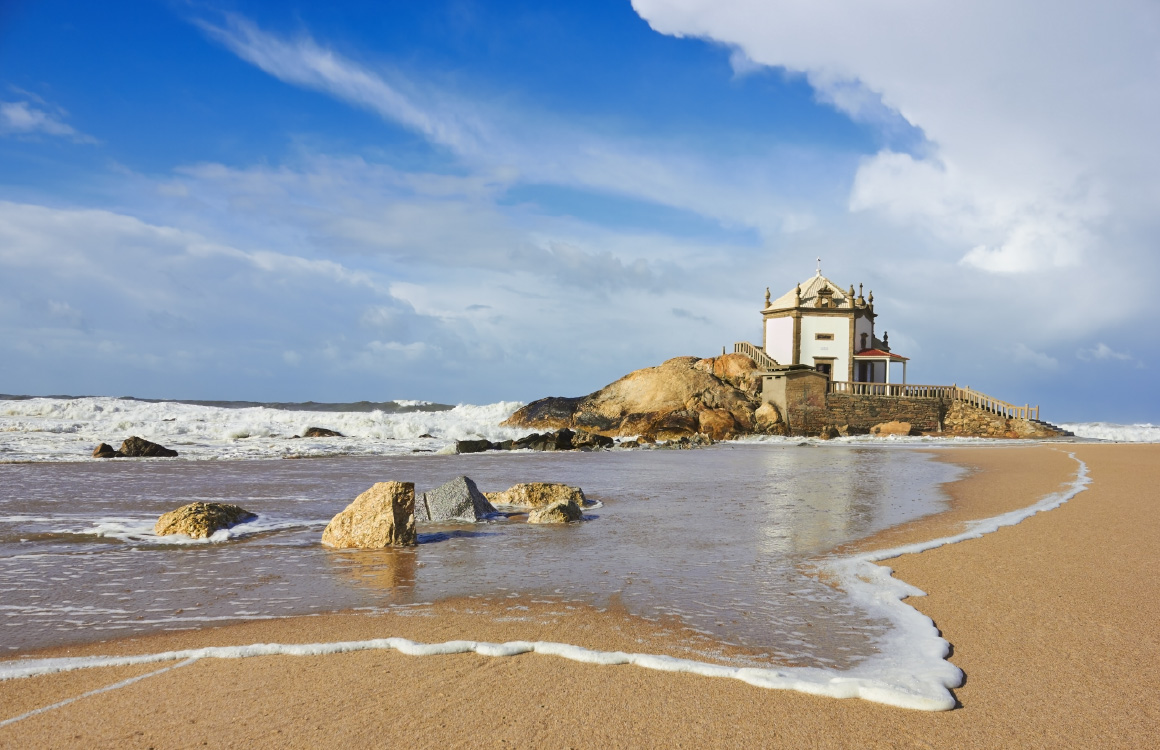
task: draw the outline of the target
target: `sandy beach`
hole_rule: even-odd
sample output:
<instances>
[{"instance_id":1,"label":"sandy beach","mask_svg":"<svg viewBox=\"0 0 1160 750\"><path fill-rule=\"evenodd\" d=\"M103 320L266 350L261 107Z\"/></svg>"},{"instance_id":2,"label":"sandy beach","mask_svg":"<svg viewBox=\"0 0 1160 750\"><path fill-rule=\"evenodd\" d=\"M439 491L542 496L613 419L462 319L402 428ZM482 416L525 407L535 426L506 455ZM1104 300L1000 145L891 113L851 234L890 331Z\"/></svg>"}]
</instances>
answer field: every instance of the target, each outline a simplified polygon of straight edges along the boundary
<instances>
[{"instance_id":1,"label":"sandy beach","mask_svg":"<svg viewBox=\"0 0 1160 750\"><path fill-rule=\"evenodd\" d=\"M83 696L0 728L0 747L372 746L633 747L1141 747L1150 745L1160 719L1151 696L1160 686L1154 666L1160 659L1157 583L1160 528L1153 515L1160 495L1160 445L1037 445L942 449L939 456L969 468L968 476L947 487L953 501L949 512L886 531L857 545L861 549L883 548L955 533L964 522L1027 506L1071 482L1077 467L1069 451L1088 464L1092 485L1063 506L987 536L888 561L895 575L928 593L908 602L932 618L954 650L950 660L967 674L953 711L929 713L754 687L736 681L623 666L595 666L532 653L499 659L472 654L414 657L387 650L323 656L274 656L90 669L0 683L0 721ZM327 642L400 636L428 642L462 639L487 641L552 640L598 649L687 656L713 648L709 638L690 639L678 623L651 621L562 601L459 600L392 615L344 614L265 621L58 650L44 655L148 653L212 645ZM84 694L156 671L154 675L102 693Z\"/></svg>"}]
</instances>

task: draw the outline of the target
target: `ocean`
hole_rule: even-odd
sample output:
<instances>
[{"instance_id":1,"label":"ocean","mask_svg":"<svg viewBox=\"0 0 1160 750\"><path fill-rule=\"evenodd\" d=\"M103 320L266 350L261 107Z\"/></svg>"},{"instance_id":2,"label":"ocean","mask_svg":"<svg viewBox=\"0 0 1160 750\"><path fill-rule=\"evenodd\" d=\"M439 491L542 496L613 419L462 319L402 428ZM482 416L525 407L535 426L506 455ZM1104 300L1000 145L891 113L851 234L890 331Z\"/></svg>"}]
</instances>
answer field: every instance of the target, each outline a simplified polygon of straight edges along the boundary
<instances>
[{"instance_id":1,"label":"ocean","mask_svg":"<svg viewBox=\"0 0 1160 750\"><path fill-rule=\"evenodd\" d=\"M39 648L232 622L349 610L372 611L418 605L452 597L521 595L620 606L635 616L672 619L746 655L729 657L738 670L793 665L769 675L808 685L868 680L924 705L957 678L943 659L945 646L928 620L899 601L915 590L877 573L869 559L843 557L834 550L892 526L939 512L947 506L942 486L961 474L955 466L933 460L930 449L972 441L754 439L693 450L615 450L586 453L494 452L456 456L435 453L458 438L518 438L529 431L497 426L521 404L442 405L413 401L337 405L174 402L105 398L6 398L0 402L0 647L14 656ZM375 481L412 481L421 492L463 474L489 492L527 481L556 481L580 486L595 503L582 523L559 527L532 526L497 516L480 523L420 526L420 546L407 550L339 551L320 546L321 531L331 517ZM157 515L196 500L236 503L257 514L257 519L203 541L153 535ZM117 445L134 434L179 450L179 459L93 459L88 456L99 441ZM341 431L343 438L293 438L312 425Z\"/></svg>"}]
</instances>

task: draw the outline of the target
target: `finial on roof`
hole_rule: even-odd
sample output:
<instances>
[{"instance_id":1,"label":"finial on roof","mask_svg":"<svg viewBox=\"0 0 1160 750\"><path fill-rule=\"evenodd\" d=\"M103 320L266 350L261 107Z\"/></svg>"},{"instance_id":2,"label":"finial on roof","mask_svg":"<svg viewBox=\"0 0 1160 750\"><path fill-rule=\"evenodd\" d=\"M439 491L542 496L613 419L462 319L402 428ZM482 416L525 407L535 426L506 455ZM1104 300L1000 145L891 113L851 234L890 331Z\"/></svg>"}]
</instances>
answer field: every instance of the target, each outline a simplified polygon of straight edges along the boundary
<instances>
[{"instance_id":1,"label":"finial on roof","mask_svg":"<svg viewBox=\"0 0 1160 750\"><path fill-rule=\"evenodd\" d=\"M855 307L855 302L853 290L853 286L852 283L849 288L847 296L850 307Z\"/></svg>"},{"instance_id":2,"label":"finial on roof","mask_svg":"<svg viewBox=\"0 0 1160 750\"><path fill-rule=\"evenodd\" d=\"M795 297L794 301L796 306L800 306L801 302L801 292L800 283L795 288Z\"/></svg>"},{"instance_id":3,"label":"finial on roof","mask_svg":"<svg viewBox=\"0 0 1160 750\"><path fill-rule=\"evenodd\" d=\"M821 276L821 259L819 256L817 259L817 276Z\"/></svg>"},{"instance_id":4,"label":"finial on roof","mask_svg":"<svg viewBox=\"0 0 1160 750\"><path fill-rule=\"evenodd\" d=\"M862 283L859 284L858 299L858 306L865 306L865 300L863 296L863 287Z\"/></svg>"},{"instance_id":5,"label":"finial on roof","mask_svg":"<svg viewBox=\"0 0 1160 750\"><path fill-rule=\"evenodd\" d=\"M890 350L888 338L888 332L884 332L882 342L882 347L884 351L889 352Z\"/></svg>"},{"instance_id":6,"label":"finial on roof","mask_svg":"<svg viewBox=\"0 0 1160 750\"><path fill-rule=\"evenodd\" d=\"M868 300L870 305L873 306L874 298L872 290L871 290L869 294L869 296Z\"/></svg>"},{"instance_id":7,"label":"finial on roof","mask_svg":"<svg viewBox=\"0 0 1160 750\"><path fill-rule=\"evenodd\" d=\"M765 291L765 306L768 307L770 306L770 290L768 286Z\"/></svg>"}]
</instances>

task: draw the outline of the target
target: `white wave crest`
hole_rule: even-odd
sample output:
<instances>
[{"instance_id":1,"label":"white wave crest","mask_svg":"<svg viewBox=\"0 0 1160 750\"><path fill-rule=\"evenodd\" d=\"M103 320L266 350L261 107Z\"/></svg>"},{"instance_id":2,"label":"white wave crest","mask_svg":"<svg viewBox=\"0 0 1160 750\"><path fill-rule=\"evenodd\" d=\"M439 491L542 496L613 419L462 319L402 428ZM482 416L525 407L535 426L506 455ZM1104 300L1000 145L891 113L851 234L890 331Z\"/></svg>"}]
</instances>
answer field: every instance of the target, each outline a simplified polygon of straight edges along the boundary
<instances>
[{"instance_id":1,"label":"white wave crest","mask_svg":"<svg viewBox=\"0 0 1160 750\"><path fill-rule=\"evenodd\" d=\"M1151 443L1160 442L1160 425L1154 425L1150 423L1122 424L1103 422L1091 422L1087 423L1067 423L1059 425L1064 429L1072 432L1078 437L1111 441Z\"/></svg>"},{"instance_id":2,"label":"white wave crest","mask_svg":"<svg viewBox=\"0 0 1160 750\"><path fill-rule=\"evenodd\" d=\"M207 459L273 458L291 456L350 455L375 455L437 450L461 439L484 438L495 441L521 437L530 431L498 426L523 403L501 402L484 405L462 404L445 411L371 412L294 411L259 406L234 408L166 402L146 402L99 397L68 399L40 398L20 400L0 400L0 461L75 460L89 456L98 443L104 442L117 447L125 438L135 435L177 450L182 458ZM289 438L303 433L308 427L321 427L343 433L343 438ZM423 406L425 402L396 402L405 407Z\"/></svg>"}]
</instances>

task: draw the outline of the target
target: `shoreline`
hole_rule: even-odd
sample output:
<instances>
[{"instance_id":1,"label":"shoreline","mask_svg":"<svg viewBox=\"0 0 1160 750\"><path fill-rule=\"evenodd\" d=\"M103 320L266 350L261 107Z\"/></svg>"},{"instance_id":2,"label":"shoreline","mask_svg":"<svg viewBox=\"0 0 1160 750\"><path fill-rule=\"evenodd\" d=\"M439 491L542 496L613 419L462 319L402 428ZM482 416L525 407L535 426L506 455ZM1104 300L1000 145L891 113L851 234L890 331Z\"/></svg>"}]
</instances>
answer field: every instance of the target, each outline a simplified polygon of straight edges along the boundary
<instances>
[{"instance_id":1,"label":"shoreline","mask_svg":"<svg viewBox=\"0 0 1160 750\"><path fill-rule=\"evenodd\" d=\"M448 669L465 669L468 661L475 669L493 673L493 681L538 679L542 682L547 674L571 683L579 673L601 682L619 685L625 681L643 686L644 695L658 699L656 692L659 685L669 690L675 680L695 692L702 690L711 696L738 695L747 703L796 705L804 701L810 706L831 706L839 713L892 712L912 717L918 714L856 701L840 701L778 691L762 690L730 681L712 680L692 675L673 675L626 667L619 669L586 665L532 656L503 659L482 659L475 655L444 656L437 659L412 659L390 651L322 657L258 657L242 660L208 660L139 683L140 687L128 687L100 697L91 697L51 712L57 722L72 712L87 713L95 709L85 707L104 702L128 701L128 695L165 683L173 693L185 694L193 683L216 682L223 674L242 681L249 674L296 673L303 662L312 662L320 672L332 673L337 665L350 662L394 665L423 682L439 686ZM970 518L988 517L1015 507L1026 507L1047 493L1040 489L1057 490L1064 461L1071 471L1064 473L1063 480L1070 479L1076 465L1059 448L1049 445L946 448L932 452L944 454L943 459L972 466L971 473L943 488L951 494L951 507L948 511L883 532L856 545L861 549L892 547L918 536L928 539L946 534L932 533L935 528L946 529ZM1092 472L1096 482L1090 490L1064 507L986 537L890 560L897 577L926 591L927 597L908 600L908 604L933 617L955 649L951 661L967 670L967 684L955 692L963 708L942 716L962 714L972 705L963 698L974 693L974 668L960 664L960 656L971 639L969 626L965 635L959 627L948 633L943 618L929 611L928 602L936 603L935 612L940 613L948 606L943 586L947 585L946 576L932 578L930 561L939 558L963 558L962 549L1004 536L1019 535L1026 525L1037 525L1042 519L1064 513L1072 503L1080 502L1100 486L1099 469ZM306 641L340 640L336 637L310 638L312 634L336 635L379 630L372 621L383 618L355 614L300 618L287 621L267 621L187 632L162 634L118 642L126 654L140 646L161 646L161 640L194 642L225 638L236 643L277 640L291 643L293 635L304 636ZM671 641L673 633L664 624L635 622L621 613L592 611L574 618L540 625L541 629L566 631L568 638L554 638L576 644L579 635L587 642L590 636L604 648L617 643L637 646L661 644ZM126 677L113 675L113 670L100 669L0 683L5 718L19 712L15 704L8 706L15 693L23 693L18 703L29 706L41 700L51 703L61 698L86 692L81 687L94 682L98 674L107 672L103 685ZM515 640L504 634L528 632L527 620L483 625L469 614L441 612L437 629L424 617L412 617L407 630L427 633L450 632L469 624L474 631L487 631L467 637L493 641ZM1156 446L1085 446L1070 444L1066 447L1081 457L1086 453L1103 457L1109 450L1141 456L1160 457ZM0 729L0 742L6 741L9 731L23 734L42 721L34 717ZM80 649L65 649L70 653L111 651L114 643L102 643ZM642 735L643 739L628 744L664 743L661 735ZM147 672L157 669L157 665L135 668L116 668L118 675L134 671ZM36 690L12 690L16 682L32 689L31 680L39 684ZM153 735L153 741L166 745L166 734ZM756 730L751 721L731 724L730 728L747 725ZM447 740L475 735L455 735L451 728ZM995 492L996 483L1007 485L1005 492ZM1032 469L1018 468L1027 463L1036 464ZM458 726L458 732L471 731L470 727ZM582 732L581 725L572 723L574 731ZM609 626L612 621L619 623L619 631ZM910 718L901 723L919 722L924 720ZM262 635L281 636L276 638L258 638ZM949 720L946 724L957 725L958 720ZM1028 492L1036 492L1035 497L1027 498ZM382 637L385 633L376 633L370 637ZM518 721L513 726L528 727ZM441 640L429 637L415 640Z\"/></svg>"}]
</instances>

